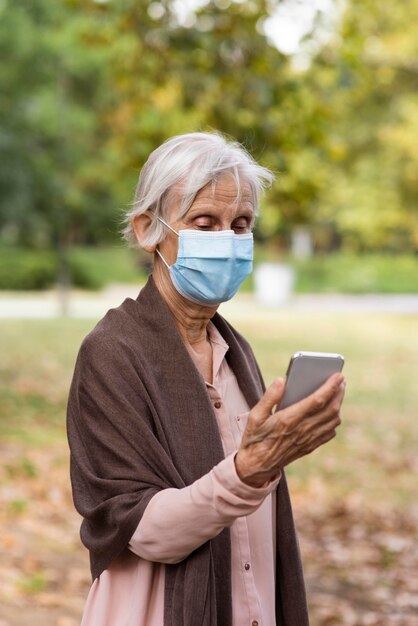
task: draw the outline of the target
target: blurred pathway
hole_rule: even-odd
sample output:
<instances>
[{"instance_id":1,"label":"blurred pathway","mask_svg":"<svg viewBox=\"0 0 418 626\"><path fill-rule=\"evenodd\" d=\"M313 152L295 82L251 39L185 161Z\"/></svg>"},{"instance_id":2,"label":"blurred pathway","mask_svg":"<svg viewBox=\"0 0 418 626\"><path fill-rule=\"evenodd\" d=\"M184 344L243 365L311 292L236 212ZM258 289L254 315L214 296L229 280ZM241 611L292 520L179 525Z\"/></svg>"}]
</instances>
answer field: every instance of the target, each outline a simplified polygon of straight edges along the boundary
<instances>
[{"instance_id":1,"label":"blurred pathway","mask_svg":"<svg viewBox=\"0 0 418 626\"><path fill-rule=\"evenodd\" d=\"M249 318L262 314L268 317L277 315L281 312L310 313L357 313L418 314L418 294L406 295L384 295L380 294L360 295L295 295L285 305L271 307L259 304L253 294L239 294L231 301L221 306L221 313L236 318ZM0 292L0 319L50 319L58 317L62 314L63 306L57 291L45 292ZM100 292L92 292L72 291L66 307L68 316L73 318L98 319L103 316L108 309L117 306L127 297L135 298L140 287L128 285L113 285Z\"/></svg>"}]
</instances>

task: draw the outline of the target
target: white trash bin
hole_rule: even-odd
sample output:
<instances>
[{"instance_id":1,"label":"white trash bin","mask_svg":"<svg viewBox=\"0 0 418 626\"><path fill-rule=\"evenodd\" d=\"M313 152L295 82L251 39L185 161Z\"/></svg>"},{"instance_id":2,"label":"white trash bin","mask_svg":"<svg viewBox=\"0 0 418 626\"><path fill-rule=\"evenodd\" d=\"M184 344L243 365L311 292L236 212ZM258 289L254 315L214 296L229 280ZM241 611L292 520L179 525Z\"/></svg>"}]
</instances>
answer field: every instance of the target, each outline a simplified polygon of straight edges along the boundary
<instances>
[{"instance_id":1,"label":"white trash bin","mask_svg":"<svg viewBox=\"0 0 418 626\"><path fill-rule=\"evenodd\" d=\"M294 268L286 264L272 263L262 263L255 268L254 275L255 290L257 301L263 305L272 306L283 305L288 302L292 294L295 280L295 272Z\"/></svg>"}]
</instances>

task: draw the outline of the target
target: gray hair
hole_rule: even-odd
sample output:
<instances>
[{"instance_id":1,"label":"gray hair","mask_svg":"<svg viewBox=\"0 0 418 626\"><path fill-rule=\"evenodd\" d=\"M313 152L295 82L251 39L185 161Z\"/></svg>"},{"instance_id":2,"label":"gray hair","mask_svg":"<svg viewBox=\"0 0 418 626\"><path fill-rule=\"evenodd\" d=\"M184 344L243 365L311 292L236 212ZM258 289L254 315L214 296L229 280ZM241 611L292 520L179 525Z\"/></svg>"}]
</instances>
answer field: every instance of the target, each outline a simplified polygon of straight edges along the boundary
<instances>
[{"instance_id":1,"label":"gray hair","mask_svg":"<svg viewBox=\"0 0 418 626\"><path fill-rule=\"evenodd\" d=\"M173 191L178 191L180 198L179 218L186 214L199 191L209 184L215 185L220 176L225 173L231 173L237 186L237 201L239 201L242 181L248 183L251 190L255 212L257 212L260 196L263 189L272 183L274 176L268 169L259 165L240 144L227 140L218 133L201 133L197 132L172 137L152 152L142 169L136 189L133 208L125 215L123 237L132 245L138 245L131 223L132 218L148 210L152 211L154 218L141 242L141 246L156 245L164 239L167 231L156 217L166 219Z\"/></svg>"}]
</instances>

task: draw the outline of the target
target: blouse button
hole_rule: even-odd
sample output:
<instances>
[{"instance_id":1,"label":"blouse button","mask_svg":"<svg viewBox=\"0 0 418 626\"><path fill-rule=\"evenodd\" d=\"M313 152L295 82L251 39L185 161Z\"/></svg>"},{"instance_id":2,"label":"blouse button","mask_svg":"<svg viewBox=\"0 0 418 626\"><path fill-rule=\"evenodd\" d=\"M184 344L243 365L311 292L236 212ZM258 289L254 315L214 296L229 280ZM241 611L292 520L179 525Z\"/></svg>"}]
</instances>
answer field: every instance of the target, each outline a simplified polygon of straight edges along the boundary
<instances>
[{"instance_id":1,"label":"blouse button","mask_svg":"<svg viewBox=\"0 0 418 626\"><path fill-rule=\"evenodd\" d=\"M252 625L250 626L259 626L259 622L257 620L253 620L252 623Z\"/></svg>"},{"instance_id":2,"label":"blouse button","mask_svg":"<svg viewBox=\"0 0 418 626\"><path fill-rule=\"evenodd\" d=\"M250 564L249 563L245 563L244 567L247 572L250 568Z\"/></svg>"},{"instance_id":3,"label":"blouse button","mask_svg":"<svg viewBox=\"0 0 418 626\"><path fill-rule=\"evenodd\" d=\"M222 403L220 401L216 401L214 404L215 408L219 409L220 407L221 409Z\"/></svg>"}]
</instances>

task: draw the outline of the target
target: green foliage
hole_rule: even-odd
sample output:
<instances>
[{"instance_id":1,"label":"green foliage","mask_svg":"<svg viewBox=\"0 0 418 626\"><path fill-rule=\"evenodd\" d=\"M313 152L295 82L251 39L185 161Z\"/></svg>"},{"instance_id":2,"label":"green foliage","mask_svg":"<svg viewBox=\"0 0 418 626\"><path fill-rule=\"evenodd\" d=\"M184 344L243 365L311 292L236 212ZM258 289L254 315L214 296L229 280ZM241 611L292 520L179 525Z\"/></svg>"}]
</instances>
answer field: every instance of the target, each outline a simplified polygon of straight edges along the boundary
<instances>
[{"instance_id":1,"label":"green foliage","mask_svg":"<svg viewBox=\"0 0 418 626\"><path fill-rule=\"evenodd\" d=\"M81 260L76 257L71 256L69 264L69 271L72 285L84 289L89 289L96 290L101 288L105 285L106 281L104 273L92 272L89 271L89 266Z\"/></svg>"},{"instance_id":2,"label":"green foliage","mask_svg":"<svg viewBox=\"0 0 418 626\"><path fill-rule=\"evenodd\" d=\"M418 256L369 255L335 254L320 256L304 261L292 261L297 273L297 278L295 288L297 292L306 293L418 293Z\"/></svg>"},{"instance_id":3,"label":"green foliage","mask_svg":"<svg viewBox=\"0 0 418 626\"><path fill-rule=\"evenodd\" d=\"M78 247L72 249L68 261L72 286L84 289L97 290L109 283L137 283L144 280L148 272L146 264L147 258L121 246L104 248ZM36 250L19 247L0 246L0 289L7 290L36 290L52 288L56 283L58 274L58 258L56 252L52 250Z\"/></svg>"},{"instance_id":4,"label":"green foliage","mask_svg":"<svg viewBox=\"0 0 418 626\"><path fill-rule=\"evenodd\" d=\"M250 2L210 0L181 21L172 1L128 0L117 2L71 0L55 3L48 0L4 0L0 5L0 80L3 89L0 104L0 239L16 245L64 250L71 246L114 241L118 236L121 207L129 206L139 169L152 150L171 134L217 128L246 145L256 158L279 174L266 203L259 227L260 235L289 243L292 227L302 224L311 226L314 234L328 232L315 239L318 248L333 249L341 245L355 251L401 251L418 249L418 190L416 138L418 127L416 84L417 35L412 15L418 14L418 0L386 3L384 8L373 0L345 2L333 26L335 33L322 44L320 12L302 47L309 60L303 72L266 40L262 24L281 1L254 0ZM73 270L81 284L90 283L77 263Z\"/></svg>"},{"instance_id":5,"label":"green foliage","mask_svg":"<svg viewBox=\"0 0 418 626\"><path fill-rule=\"evenodd\" d=\"M414 139L418 126L416 84L417 35L415 23L410 18L418 9L418 0L408 0L402 3L388 2L383 9L372 0L360 3L348 2L339 27L340 37L334 39L320 52L310 72L316 84L326 86L330 107L328 155L332 178L321 208L321 219L333 222L335 228L352 249L403 250L418 248L418 188L416 143Z\"/></svg>"},{"instance_id":6,"label":"green foliage","mask_svg":"<svg viewBox=\"0 0 418 626\"><path fill-rule=\"evenodd\" d=\"M11 290L32 290L45 289L53 286L56 278L56 265L54 253L50 251L28 250L21 248L2 248L0 250L0 289Z\"/></svg>"},{"instance_id":7,"label":"green foliage","mask_svg":"<svg viewBox=\"0 0 418 626\"><path fill-rule=\"evenodd\" d=\"M327 255L318 255L303 261L283 255L280 260L290 263L295 269L297 278L295 288L297 293L418 293L418 257L413 255L332 253ZM69 267L72 284L77 288L95 290L100 289L109 284L143 284L151 269L149 255L119 245L104 247L76 247L72 249L69 259ZM57 274L57 256L53 251L29 250L22 248L0 247L0 289L11 290L30 290L51 288L55 285ZM255 264L265 261L277 261L279 257L259 244L255 251ZM253 291L254 286L252 274L246 280L241 288L241 292Z\"/></svg>"},{"instance_id":8,"label":"green foliage","mask_svg":"<svg viewBox=\"0 0 418 626\"><path fill-rule=\"evenodd\" d=\"M77 267L81 269L89 278L90 283L95 283L101 286L111 283L118 283L122 284L129 283L137 284L140 282L144 282L149 269L147 265L152 259L145 253L141 254L135 250L126 248L122 243L118 246L112 246L96 248L97 247L76 247L71 250L71 268ZM79 286L82 286L79 281Z\"/></svg>"},{"instance_id":9,"label":"green foliage","mask_svg":"<svg viewBox=\"0 0 418 626\"><path fill-rule=\"evenodd\" d=\"M107 189L106 159L100 150L103 143L103 128L100 123L103 95L101 83L106 66L108 53L105 45L98 48L89 46L87 41L95 21L89 11L76 10L73 2L51 3L47 0L36 0L28 5L23 2L3 2L0 9L0 52L2 59L0 78L4 93L0 101L0 125L2 132L0 147L1 172L0 177L0 224L7 229L6 236L27 245L66 242L77 236L77 229L81 228L85 239L97 240L109 238L108 230L114 219L110 214L112 198ZM95 205L99 208L95 211L89 208Z\"/></svg>"}]
</instances>

